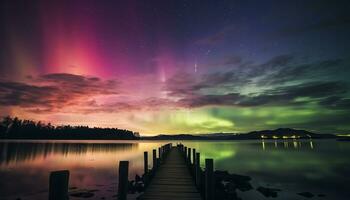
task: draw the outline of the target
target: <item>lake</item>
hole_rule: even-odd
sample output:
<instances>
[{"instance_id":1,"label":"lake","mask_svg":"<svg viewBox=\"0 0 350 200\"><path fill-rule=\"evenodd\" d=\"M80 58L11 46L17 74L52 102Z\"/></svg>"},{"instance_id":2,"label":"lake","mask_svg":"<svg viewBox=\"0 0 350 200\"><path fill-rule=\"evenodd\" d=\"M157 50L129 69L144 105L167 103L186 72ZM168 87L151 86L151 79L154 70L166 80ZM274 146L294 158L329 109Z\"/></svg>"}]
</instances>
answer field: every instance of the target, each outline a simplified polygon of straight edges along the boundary
<instances>
[{"instance_id":1,"label":"lake","mask_svg":"<svg viewBox=\"0 0 350 200\"><path fill-rule=\"evenodd\" d=\"M331 140L250 140L246 141L182 141L186 146L197 149L201 154L201 163L203 167L205 158L214 158L214 169L227 170L231 173L246 175L252 178L251 182L254 188L260 186L277 188L282 190L275 199L293 200L306 198L296 194L302 192L311 192L316 196L311 199L348 199L350 192L348 187L350 174L350 143ZM116 199L114 196L117 190L118 164L120 160L130 160L129 179L134 179L136 174L142 174L143 168L143 152L148 150L150 159L152 149L157 148L168 141L0 141L0 200L21 198L21 200L30 199L34 200L47 199L48 179L50 171L66 169L70 170L70 189L75 190L95 190L95 195L92 199ZM254 189L246 192L239 192L238 195L243 199L268 199ZM326 197L317 197L323 193ZM177 141L173 141L174 146Z\"/></svg>"}]
</instances>

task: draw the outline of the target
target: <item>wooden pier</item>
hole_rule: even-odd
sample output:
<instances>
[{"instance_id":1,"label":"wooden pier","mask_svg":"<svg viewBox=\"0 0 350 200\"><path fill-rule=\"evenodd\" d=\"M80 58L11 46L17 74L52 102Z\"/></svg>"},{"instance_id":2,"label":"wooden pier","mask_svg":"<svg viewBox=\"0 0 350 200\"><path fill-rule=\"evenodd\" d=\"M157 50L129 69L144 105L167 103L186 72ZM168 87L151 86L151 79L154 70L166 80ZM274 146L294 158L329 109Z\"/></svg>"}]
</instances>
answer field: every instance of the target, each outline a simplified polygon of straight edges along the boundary
<instances>
[{"instance_id":1,"label":"wooden pier","mask_svg":"<svg viewBox=\"0 0 350 200\"><path fill-rule=\"evenodd\" d=\"M202 199L200 194L190 173L187 163L185 159L177 147L172 147L163 162L156 171L154 176L147 187L145 193L138 199L147 200L200 200Z\"/></svg>"},{"instance_id":2,"label":"wooden pier","mask_svg":"<svg viewBox=\"0 0 350 200\"><path fill-rule=\"evenodd\" d=\"M194 149L188 148L182 144L178 144L174 147L169 143L158 148L158 158L157 155L157 149L153 149L152 154L152 159L153 165L152 169L148 169L148 152L144 152L144 172L143 179L145 191L136 199L143 200L199 200L203 199L208 200L214 200L215 192L214 183L215 183L213 159L205 159L205 171L200 166L200 153ZM60 171L52 172L50 176L49 196L49 200L69 200L68 186L69 176L69 171L65 170L66 171ZM118 188L118 192L117 196L118 200L127 200L128 188L129 183L128 178L129 161L120 161L119 166Z\"/></svg>"}]
</instances>

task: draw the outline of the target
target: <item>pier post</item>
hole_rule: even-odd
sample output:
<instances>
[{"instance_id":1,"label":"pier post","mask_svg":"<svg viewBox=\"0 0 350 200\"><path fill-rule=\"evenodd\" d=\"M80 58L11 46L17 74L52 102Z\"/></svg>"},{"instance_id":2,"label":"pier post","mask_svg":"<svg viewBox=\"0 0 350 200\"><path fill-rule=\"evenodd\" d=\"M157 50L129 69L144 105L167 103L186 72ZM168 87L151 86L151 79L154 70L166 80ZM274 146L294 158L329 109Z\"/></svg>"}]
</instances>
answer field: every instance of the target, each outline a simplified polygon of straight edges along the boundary
<instances>
[{"instance_id":1,"label":"pier post","mask_svg":"<svg viewBox=\"0 0 350 200\"><path fill-rule=\"evenodd\" d=\"M68 194L69 176L69 171L67 170L63 170L61 171L54 171L50 173L49 182L49 200L68 200L69 198Z\"/></svg>"},{"instance_id":2,"label":"pier post","mask_svg":"<svg viewBox=\"0 0 350 200\"><path fill-rule=\"evenodd\" d=\"M162 153L162 160L166 159L165 158L165 156L167 151L166 148L167 150L167 145L163 145L161 149Z\"/></svg>"},{"instance_id":3,"label":"pier post","mask_svg":"<svg viewBox=\"0 0 350 200\"><path fill-rule=\"evenodd\" d=\"M200 179L201 175L200 172L201 174L200 169L201 171L200 166L200 153L196 153L195 166L195 182L198 188L199 188L201 184L199 183L201 183Z\"/></svg>"},{"instance_id":4,"label":"pier post","mask_svg":"<svg viewBox=\"0 0 350 200\"><path fill-rule=\"evenodd\" d=\"M152 154L153 152L153 170L154 172L157 166L157 162L156 151L154 148Z\"/></svg>"},{"instance_id":5,"label":"pier post","mask_svg":"<svg viewBox=\"0 0 350 200\"><path fill-rule=\"evenodd\" d=\"M188 164L191 165L191 155L192 151L191 153L191 148L188 148Z\"/></svg>"},{"instance_id":6,"label":"pier post","mask_svg":"<svg viewBox=\"0 0 350 200\"><path fill-rule=\"evenodd\" d=\"M158 151L158 158L161 159L161 148L159 146Z\"/></svg>"},{"instance_id":7,"label":"pier post","mask_svg":"<svg viewBox=\"0 0 350 200\"><path fill-rule=\"evenodd\" d=\"M193 163L193 167L195 164L196 150L194 147L192 150ZM193 168L193 173L194 171L194 166Z\"/></svg>"},{"instance_id":8,"label":"pier post","mask_svg":"<svg viewBox=\"0 0 350 200\"><path fill-rule=\"evenodd\" d=\"M205 162L205 200L214 200L214 185L215 187L214 178L213 168L214 169L213 163L213 159L206 159Z\"/></svg>"},{"instance_id":9,"label":"pier post","mask_svg":"<svg viewBox=\"0 0 350 200\"><path fill-rule=\"evenodd\" d=\"M118 192L117 197L118 195L118 200L125 200L127 199L128 185L128 173L129 161L120 161L119 164L119 177L118 188Z\"/></svg>"},{"instance_id":10,"label":"pier post","mask_svg":"<svg viewBox=\"0 0 350 200\"><path fill-rule=\"evenodd\" d=\"M184 150L184 156L187 162L187 147L185 145Z\"/></svg>"},{"instance_id":11,"label":"pier post","mask_svg":"<svg viewBox=\"0 0 350 200\"><path fill-rule=\"evenodd\" d=\"M145 175L148 174L148 153L146 150L144 153L144 173Z\"/></svg>"}]
</instances>

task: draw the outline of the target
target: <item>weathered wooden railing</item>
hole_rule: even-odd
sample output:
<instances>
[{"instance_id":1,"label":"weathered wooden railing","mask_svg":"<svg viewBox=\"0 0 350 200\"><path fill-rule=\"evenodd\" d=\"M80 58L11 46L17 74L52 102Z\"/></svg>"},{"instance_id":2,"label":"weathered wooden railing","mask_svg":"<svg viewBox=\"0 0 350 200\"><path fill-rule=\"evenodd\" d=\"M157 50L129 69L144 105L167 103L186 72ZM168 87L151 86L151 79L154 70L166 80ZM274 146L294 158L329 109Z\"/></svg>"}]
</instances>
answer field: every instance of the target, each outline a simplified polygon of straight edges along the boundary
<instances>
[{"instance_id":1,"label":"weathered wooden railing","mask_svg":"<svg viewBox=\"0 0 350 200\"><path fill-rule=\"evenodd\" d=\"M205 161L205 169L200 168L200 153L195 151L197 150L196 149L192 149L187 147L180 143L181 144L177 144L178 150L183 153L182 154L184 158L187 162L187 166L189 167L191 174L194 180L196 185L202 196L206 200L214 200L215 192L215 186L214 167L214 163L213 159L206 158Z\"/></svg>"},{"instance_id":2,"label":"weathered wooden railing","mask_svg":"<svg viewBox=\"0 0 350 200\"><path fill-rule=\"evenodd\" d=\"M68 186L69 187L69 170L63 170L61 171L54 171L50 173L49 184L49 195L48 200L69 200ZM153 148L152 155L153 164L152 169L148 169L148 151L144 152L144 183L146 187L156 172L163 160L165 159L172 147L171 143L166 144L158 148L158 158L157 155L157 150ZM118 191L118 195L117 193L118 200L127 200L128 187L129 183L128 179L129 167L129 161L119 161L119 168Z\"/></svg>"}]
</instances>

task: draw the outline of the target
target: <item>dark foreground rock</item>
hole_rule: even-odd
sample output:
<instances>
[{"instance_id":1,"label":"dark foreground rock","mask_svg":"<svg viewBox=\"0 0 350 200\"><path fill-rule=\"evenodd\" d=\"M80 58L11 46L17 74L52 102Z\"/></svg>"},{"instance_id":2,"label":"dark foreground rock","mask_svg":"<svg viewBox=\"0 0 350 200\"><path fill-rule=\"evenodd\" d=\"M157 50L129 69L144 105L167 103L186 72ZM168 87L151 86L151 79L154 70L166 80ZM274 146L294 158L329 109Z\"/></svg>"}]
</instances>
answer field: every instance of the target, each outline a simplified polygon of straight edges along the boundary
<instances>
[{"instance_id":1,"label":"dark foreground rock","mask_svg":"<svg viewBox=\"0 0 350 200\"><path fill-rule=\"evenodd\" d=\"M128 190L129 193L133 194L137 192L140 193L144 191L145 187L146 177L143 175L142 177L138 175L135 175L135 180L133 180L129 181Z\"/></svg>"},{"instance_id":2,"label":"dark foreground rock","mask_svg":"<svg viewBox=\"0 0 350 200\"><path fill-rule=\"evenodd\" d=\"M231 174L226 171L223 171L217 170L214 172L215 176L215 191L216 197L217 199L226 200L240 200L240 199L237 195L237 190L243 191L248 191L254 188L252 186L250 183L251 179L249 176L240 175L236 174Z\"/></svg>"},{"instance_id":3,"label":"dark foreground rock","mask_svg":"<svg viewBox=\"0 0 350 200\"><path fill-rule=\"evenodd\" d=\"M314 197L314 194L313 194L309 192L302 192L300 193L296 193L299 195L307 198L311 198Z\"/></svg>"},{"instance_id":4,"label":"dark foreground rock","mask_svg":"<svg viewBox=\"0 0 350 200\"><path fill-rule=\"evenodd\" d=\"M235 174L231 174L226 171L215 170L215 177L217 182L227 182L231 184L231 187L233 187L240 190L241 191L248 191L254 188L252 186L250 183L251 179L251 177L242 175Z\"/></svg>"},{"instance_id":5,"label":"dark foreground rock","mask_svg":"<svg viewBox=\"0 0 350 200\"><path fill-rule=\"evenodd\" d=\"M275 197L273 198L277 197L277 192L282 191L279 189L275 188L271 188L261 187L261 186L256 189L258 191L266 197Z\"/></svg>"}]
</instances>

